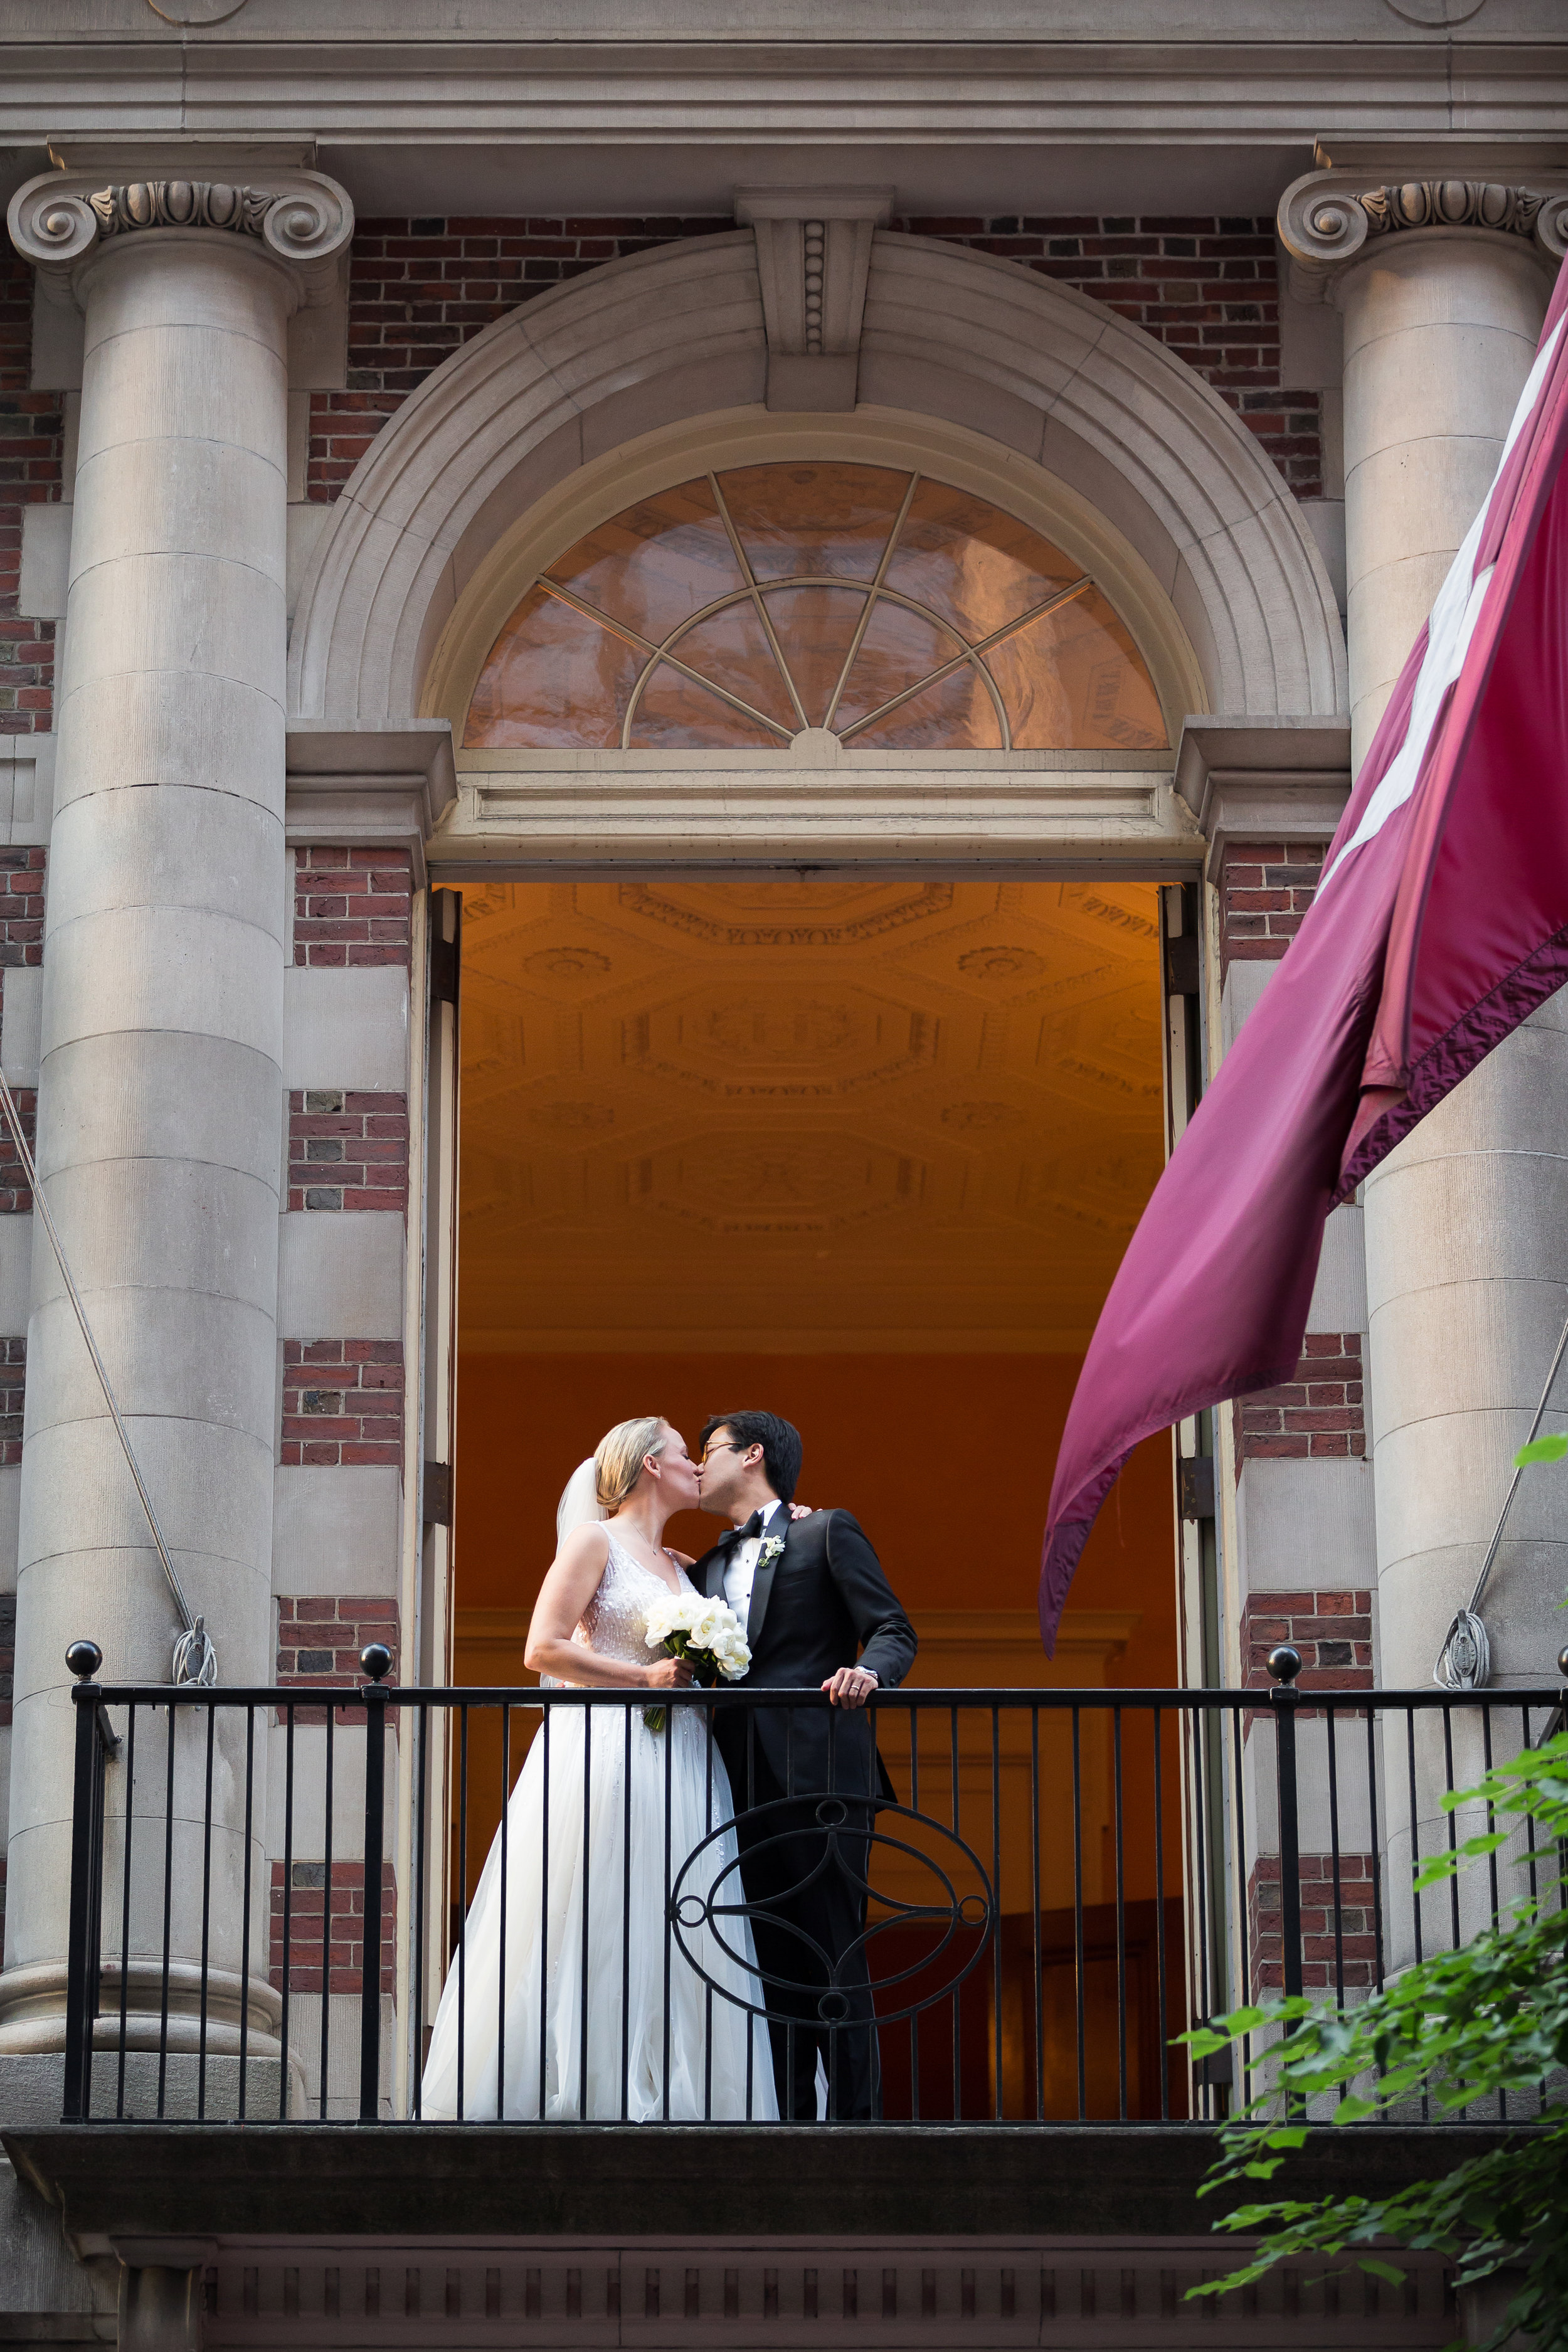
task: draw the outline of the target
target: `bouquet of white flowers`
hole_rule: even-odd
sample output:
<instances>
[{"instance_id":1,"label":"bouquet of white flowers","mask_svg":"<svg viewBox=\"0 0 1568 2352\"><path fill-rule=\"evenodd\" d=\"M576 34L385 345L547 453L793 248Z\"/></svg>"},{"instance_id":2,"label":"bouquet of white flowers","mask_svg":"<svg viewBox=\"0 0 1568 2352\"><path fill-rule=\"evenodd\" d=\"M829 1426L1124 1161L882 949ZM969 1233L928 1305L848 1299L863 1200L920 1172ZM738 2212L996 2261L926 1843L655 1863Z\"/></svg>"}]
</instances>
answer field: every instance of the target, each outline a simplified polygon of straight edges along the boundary
<instances>
[{"instance_id":1,"label":"bouquet of white flowers","mask_svg":"<svg viewBox=\"0 0 1568 2352\"><path fill-rule=\"evenodd\" d=\"M675 1595L651 1605L645 1622L646 1645L687 1659L699 1684L710 1688L721 1678L735 1681L747 1672L752 1660L743 1628L733 1612L722 1601L710 1600L693 1592ZM667 1709L662 1706L644 1709L644 1720L650 1731L660 1732L665 1727Z\"/></svg>"}]
</instances>

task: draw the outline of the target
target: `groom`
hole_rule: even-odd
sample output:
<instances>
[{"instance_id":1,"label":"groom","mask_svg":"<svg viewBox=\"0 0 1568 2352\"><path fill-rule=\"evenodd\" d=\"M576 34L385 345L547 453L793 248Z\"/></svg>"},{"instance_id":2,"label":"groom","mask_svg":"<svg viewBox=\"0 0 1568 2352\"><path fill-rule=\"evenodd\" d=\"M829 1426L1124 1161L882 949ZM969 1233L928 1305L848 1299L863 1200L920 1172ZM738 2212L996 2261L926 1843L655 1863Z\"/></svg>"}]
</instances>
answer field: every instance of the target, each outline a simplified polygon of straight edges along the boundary
<instances>
[{"instance_id":1,"label":"groom","mask_svg":"<svg viewBox=\"0 0 1568 2352\"><path fill-rule=\"evenodd\" d=\"M746 1628L752 1663L739 1686L824 1690L842 1719L823 1709L717 1709L714 1730L733 1790L743 1881L767 2001L780 2112L787 2120L816 2117L818 2053L828 2074L830 2116L868 2119L879 2111L879 2063L864 1935L869 1839L877 1796L894 1797L864 1708L872 1691L901 1682L916 1654L916 1636L861 1528L847 1510L823 1510L792 1522L789 1511L804 1449L794 1425L769 1412L744 1411L710 1418L701 1433L700 1508L732 1522L731 1529L695 1566L692 1579L707 1597L725 1600ZM848 1799L847 1817L837 1807L825 1827L821 1801L832 1791Z\"/></svg>"}]
</instances>

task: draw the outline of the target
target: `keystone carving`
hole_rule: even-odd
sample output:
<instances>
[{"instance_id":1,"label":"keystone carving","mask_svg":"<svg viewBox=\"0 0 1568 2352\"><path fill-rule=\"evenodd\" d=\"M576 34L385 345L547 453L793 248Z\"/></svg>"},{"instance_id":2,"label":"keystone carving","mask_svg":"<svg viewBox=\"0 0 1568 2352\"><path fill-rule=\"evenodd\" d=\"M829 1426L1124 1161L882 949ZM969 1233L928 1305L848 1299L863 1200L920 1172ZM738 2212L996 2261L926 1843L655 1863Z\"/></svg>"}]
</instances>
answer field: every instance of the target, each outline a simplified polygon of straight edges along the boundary
<instances>
[{"instance_id":1,"label":"keystone carving","mask_svg":"<svg viewBox=\"0 0 1568 2352\"><path fill-rule=\"evenodd\" d=\"M1277 215L1280 237L1292 260L1292 289L1300 298L1321 300L1330 279L1379 239L1417 230L1477 230L1529 240L1553 270L1568 250L1568 189L1547 193L1487 181L1434 178L1393 184L1371 183L1363 173L1329 171L1308 173L1287 191Z\"/></svg>"},{"instance_id":2,"label":"keystone carving","mask_svg":"<svg viewBox=\"0 0 1568 2352\"><path fill-rule=\"evenodd\" d=\"M772 410L849 411L855 404L858 353L873 234L891 215L891 189L838 187L817 189L751 188L736 192L736 217L754 229L769 360L767 405Z\"/></svg>"},{"instance_id":3,"label":"keystone carving","mask_svg":"<svg viewBox=\"0 0 1568 2352\"><path fill-rule=\"evenodd\" d=\"M79 268L100 247L113 239L163 229L219 232L253 239L274 258L291 267L305 308L326 303L334 292L353 226L353 207L345 191L327 176L306 170L277 173L273 184L258 188L216 181L151 180L105 186L83 173L51 172L28 182L12 197L7 222L14 245L60 299L71 299Z\"/></svg>"}]
</instances>

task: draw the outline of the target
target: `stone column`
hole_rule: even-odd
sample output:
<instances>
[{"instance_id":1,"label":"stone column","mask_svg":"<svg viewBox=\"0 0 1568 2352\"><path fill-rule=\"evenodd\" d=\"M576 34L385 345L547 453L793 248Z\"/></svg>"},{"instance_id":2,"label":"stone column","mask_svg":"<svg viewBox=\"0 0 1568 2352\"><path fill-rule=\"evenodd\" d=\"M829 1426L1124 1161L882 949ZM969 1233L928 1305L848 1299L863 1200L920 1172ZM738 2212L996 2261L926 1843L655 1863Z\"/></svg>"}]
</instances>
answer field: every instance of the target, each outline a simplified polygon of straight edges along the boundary
<instances>
[{"instance_id":1,"label":"stone column","mask_svg":"<svg viewBox=\"0 0 1568 2352\"><path fill-rule=\"evenodd\" d=\"M79 174L51 174L19 192L10 210L13 241L84 310L85 359L47 909L37 1140L39 1171L192 1609L206 1617L224 1683L266 1682L275 1443L283 964L286 932L284 530L288 317L333 268L353 227L348 201L332 183L299 172L264 189L160 181L103 189ZM108 1680L167 1681L179 1621L42 1229L36 1235L23 1472L6 1967L0 1979L0 2048L56 2048L61 2030L71 1804L71 1713L62 1652L79 1635L101 1644ZM233 2048L246 1969L265 1952L263 1732L258 1725L250 1805L251 1948L241 1947L247 1769L243 1719L222 1717L212 1773L209 2051ZM172 1997L174 2046L193 2043L203 1895L204 1726L189 1716L176 1727ZM157 2010L163 1927L163 1728L142 1718L133 1808L148 1817L133 1852L131 2008ZM106 1947L117 1953L123 1767L110 1768ZM264 1964L249 1994L253 2036L268 2021ZM105 1974L105 2008L118 2004L118 1963ZM156 2041L155 2014L132 2038Z\"/></svg>"},{"instance_id":2,"label":"stone column","mask_svg":"<svg viewBox=\"0 0 1568 2352\"><path fill-rule=\"evenodd\" d=\"M1426 1685L1449 1620L1469 1595L1568 1305L1568 1006L1551 1001L1427 1117L1364 1185L1380 1636L1378 1681L1388 1687ZM1414 639L1489 487L1531 363L1563 240L1564 202L1504 184L1437 181L1383 188L1331 172L1298 184L1281 205L1280 230L1301 271L1327 278L1345 325L1345 472L1352 759L1359 764ZM1538 1683L1552 1675L1568 1584L1568 1482L1548 1475L1525 1482L1492 1576L1483 1612L1492 1638L1494 1685ZM1390 1884L1408 1886L1408 1772L1402 1723L1387 1775ZM1445 1833L1440 1727L1431 1718L1432 1748L1418 1773L1421 1850ZM1479 1776L1479 1735L1456 1750L1456 1777ZM1407 1956L1408 1903L1397 1905L1391 1956Z\"/></svg>"}]
</instances>

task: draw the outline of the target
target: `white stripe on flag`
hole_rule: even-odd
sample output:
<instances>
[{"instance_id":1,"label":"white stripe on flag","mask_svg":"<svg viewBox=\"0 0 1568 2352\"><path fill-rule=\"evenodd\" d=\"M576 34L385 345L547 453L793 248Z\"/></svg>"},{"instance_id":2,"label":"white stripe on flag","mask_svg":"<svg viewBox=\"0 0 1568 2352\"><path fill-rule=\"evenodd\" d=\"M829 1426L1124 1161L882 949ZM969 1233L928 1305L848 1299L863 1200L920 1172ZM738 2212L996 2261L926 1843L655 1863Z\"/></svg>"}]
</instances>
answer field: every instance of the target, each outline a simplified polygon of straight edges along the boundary
<instances>
[{"instance_id":1,"label":"white stripe on flag","mask_svg":"<svg viewBox=\"0 0 1568 2352\"><path fill-rule=\"evenodd\" d=\"M1414 793L1446 693L1460 674L1477 626L1495 565L1474 577L1474 565L1493 492L1490 488L1450 567L1429 618L1427 645L1415 688L1405 736L1368 801L1355 831L1321 878L1319 895L1343 866L1351 852L1373 837ZM1561 320L1539 352L1516 407L1496 473L1500 475L1541 395L1564 321Z\"/></svg>"}]
</instances>

